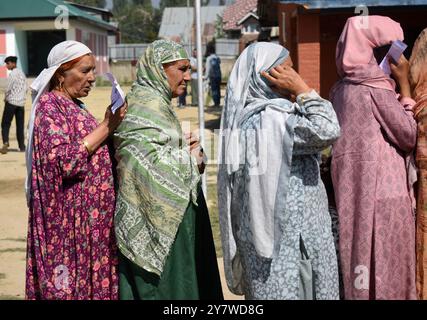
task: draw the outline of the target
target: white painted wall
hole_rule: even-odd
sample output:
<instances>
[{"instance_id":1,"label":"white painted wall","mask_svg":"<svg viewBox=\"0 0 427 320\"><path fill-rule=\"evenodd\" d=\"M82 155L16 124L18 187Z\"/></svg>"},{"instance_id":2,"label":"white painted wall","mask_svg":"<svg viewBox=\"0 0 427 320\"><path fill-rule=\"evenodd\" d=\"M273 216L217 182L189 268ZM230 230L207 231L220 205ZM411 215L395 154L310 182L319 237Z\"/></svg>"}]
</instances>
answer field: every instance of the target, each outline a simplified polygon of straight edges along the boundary
<instances>
[{"instance_id":1,"label":"white painted wall","mask_svg":"<svg viewBox=\"0 0 427 320\"><path fill-rule=\"evenodd\" d=\"M0 24L0 29L5 30L6 32L6 51L5 55L0 63L2 64L5 62L2 60L8 56L16 56L15 39L15 29L12 25L8 24ZM7 72L9 76L10 71L8 70Z\"/></svg>"}]
</instances>

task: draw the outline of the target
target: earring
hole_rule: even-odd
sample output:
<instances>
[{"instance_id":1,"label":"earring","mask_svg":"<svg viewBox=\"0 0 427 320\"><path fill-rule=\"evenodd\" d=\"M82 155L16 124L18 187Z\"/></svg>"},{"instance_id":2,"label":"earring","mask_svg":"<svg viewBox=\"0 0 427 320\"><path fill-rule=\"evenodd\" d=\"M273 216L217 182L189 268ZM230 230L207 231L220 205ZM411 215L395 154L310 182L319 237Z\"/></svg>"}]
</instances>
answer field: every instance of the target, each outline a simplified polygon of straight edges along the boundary
<instances>
[{"instance_id":1,"label":"earring","mask_svg":"<svg viewBox=\"0 0 427 320\"><path fill-rule=\"evenodd\" d=\"M59 88L59 92L60 90L62 93L63 89L63 82L60 82Z\"/></svg>"}]
</instances>

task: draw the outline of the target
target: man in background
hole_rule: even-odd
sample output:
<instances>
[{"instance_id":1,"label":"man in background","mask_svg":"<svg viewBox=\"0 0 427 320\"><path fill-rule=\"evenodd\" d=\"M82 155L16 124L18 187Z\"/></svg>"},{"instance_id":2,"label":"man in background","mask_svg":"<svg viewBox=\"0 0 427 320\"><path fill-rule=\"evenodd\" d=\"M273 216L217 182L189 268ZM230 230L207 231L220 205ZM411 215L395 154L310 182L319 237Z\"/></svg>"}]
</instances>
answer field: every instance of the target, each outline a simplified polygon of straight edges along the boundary
<instances>
[{"instance_id":1,"label":"man in background","mask_svg":"<svg viewBox=\"0 0 427 320\"><path fill-rule=\"evenodd\" d=\"M13 56L9 56L4 60L7 68L11 72L9 76L5 93L5 106L1 123L3 146L0 150L0 153L5 154L8 152L9 145L9 131L14 115L16 120L16 133L20 152L25 152L24 133L24 108L26 99L27 85L27 80L24 73L19 69L17 67L17 57Z\"/></svg>"},{"instance_id":2,"label":"man in background","mask_svg":"<svg viewBox=\"0 0 427 320\"><path fill-rule=\"evenodd\" d=\"M221 62L220 58L216 55L214 46L208 46L206 54L207 57L206 62L206 69L205 78L209 79L210 88L215 107L220 107L220 98L221 98L220 94L221 74L221 70L220 66Z\"/></svg>"},{"instance_id":3,"label":"man in background","mask_svg":"<svg viewBox=\"0 0 427 320\"><path fill-rule=\"evenodd\" d=\"M192 53L192 57L190 58L191 72L191 92L192 100L191 105L194 106L198 105L198 87L197 58L197 51L195 48Z\"/></svg>"}]
</instances>

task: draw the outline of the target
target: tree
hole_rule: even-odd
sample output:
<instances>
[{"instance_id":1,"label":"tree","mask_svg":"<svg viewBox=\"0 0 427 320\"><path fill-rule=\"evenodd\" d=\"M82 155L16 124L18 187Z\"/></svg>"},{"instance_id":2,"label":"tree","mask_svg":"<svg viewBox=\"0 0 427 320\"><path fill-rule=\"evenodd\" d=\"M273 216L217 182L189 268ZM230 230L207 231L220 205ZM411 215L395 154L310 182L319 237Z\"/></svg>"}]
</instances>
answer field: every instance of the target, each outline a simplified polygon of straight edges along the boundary
<instances>
[{"instance_id":1,"label":"tree","mask_svg":"<svg viewBox=\"0 0 427 320\"><path fill-rule=\"evenodd\" d=\"M121 39L123 43L147 43L156 40L160 24L161 16L161 12L157 9L153 9L151 5L145 5L130 3L119 8L114 9L115 18L119 23L119 28L122 35Z\"/></svg>"},{"instance_id":2,"label":"tree","mask_svg":"<svg viewBox=\"0 0 427 320\"><path fill-rule=\"evenodd\" d=\"M223 28L224 22L223 24L223 19L221 15L217 15L215 23L215 38L223 38L225 35Z\"/></svg>"},{"instance_id":3,"label":"tree","mask_svg":"<svg viewBox=\"0 0 427 320\"><path fill-rule=\"evenodd\" d=\"M75 2L73 3L80 4L95 7L101 8L105 8L106 5L105 0L71 0L71 2Z\"/></svg>"},{"instance_id":4,"label":"tree","mask_svg":"<svg viewBox=\"0 0 427 320\"><path fill-rule=\"evenodd\" d=\"M194 0L188 0L190 1L184 0L161 0L160 3L160 9L162 10L166 7L186 7L188 3L190 6L194 6ZM201 6L205 6L209 5L210 1L211 0L201 0Z\"/></svg>"}]
</instances>

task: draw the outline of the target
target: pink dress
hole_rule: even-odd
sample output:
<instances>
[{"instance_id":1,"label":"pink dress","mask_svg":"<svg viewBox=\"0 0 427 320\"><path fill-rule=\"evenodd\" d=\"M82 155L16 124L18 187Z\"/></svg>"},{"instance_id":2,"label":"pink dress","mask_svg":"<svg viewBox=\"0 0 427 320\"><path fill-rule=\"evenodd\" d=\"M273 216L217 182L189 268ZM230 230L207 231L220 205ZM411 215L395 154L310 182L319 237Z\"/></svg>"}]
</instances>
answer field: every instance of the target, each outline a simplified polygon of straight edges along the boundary
<instances>
[{"instance_id":1,"label":"pink dress","mask_svg":"<svg viewBox=\"0 0 427 320\"><path fill-rule=\"evenodd\" d=\"M42 96L37 107L34 130L34 148L32 164L32 189L30 207L27 252L26 285L26 299L118 299L117 251L113 227L113 217L115 206L115 195L112 171L112 165L107 145L102 145L93 155L89 155L85 147L82 143L82 139L96 128L98 124L94 117L84 108L67 99L50 92Z\"/></svg>"},{"instance_id":2,"label":"pink dress","mask_svg":"<svg viewBox=\"0 0 427 320\"><path fill-rule=\"evenodd\" d=\"M341 81L335 89L332 102L338 116L342 134L333 147L332 176L339 219L339 247L344 287L345 299L416 299L415 278L415 220L408 188L405 158L415 147L417 126L413 118L412 108L415 101L406 98L399 102L394 91Z\"/></svg>"}]
</instances>

